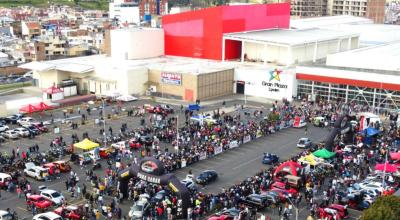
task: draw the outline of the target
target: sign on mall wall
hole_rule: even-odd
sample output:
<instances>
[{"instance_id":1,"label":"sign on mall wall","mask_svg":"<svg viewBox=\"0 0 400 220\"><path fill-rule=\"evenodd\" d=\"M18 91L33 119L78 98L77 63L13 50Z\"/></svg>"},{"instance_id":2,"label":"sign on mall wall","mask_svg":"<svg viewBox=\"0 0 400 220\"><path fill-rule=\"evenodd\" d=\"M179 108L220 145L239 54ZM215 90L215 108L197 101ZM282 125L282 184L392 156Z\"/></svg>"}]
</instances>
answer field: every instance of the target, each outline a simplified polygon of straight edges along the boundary
<instances>
[{"instance_id":1,"label":"sign on mall wall","mask_svg":"<svg viewBox=\"0 0 400 220\"><path fill-rule=\"evenodd\" d=\"M295 84L295 75L293 70L282 67L255 67L253 68L249 67L239 68L241 67L235 69L235 81L242 81L245 85L245 94L247 95L268 98L268 99L281 100L284 98L291 100L293 95Z\"/></svg>"},{"instance_id":2,"label":"sign on mall wall","mask_svg":"<svg viewBox=\"0 0 400 220\"><path fill-rule=\"evenodd\" d=\"M161 72L161 83L175 85L181 85L182 83L182 76L181 74L177 74L171 73Z\"/></svg>"}]
</instances>

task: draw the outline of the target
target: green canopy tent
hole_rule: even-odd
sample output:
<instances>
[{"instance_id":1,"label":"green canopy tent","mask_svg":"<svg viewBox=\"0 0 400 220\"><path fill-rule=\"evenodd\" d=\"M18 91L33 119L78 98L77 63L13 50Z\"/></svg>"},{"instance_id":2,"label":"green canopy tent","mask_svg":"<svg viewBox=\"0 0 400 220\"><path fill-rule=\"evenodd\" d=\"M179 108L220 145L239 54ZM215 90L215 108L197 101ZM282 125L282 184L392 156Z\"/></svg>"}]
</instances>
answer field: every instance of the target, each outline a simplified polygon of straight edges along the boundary
<instances>
[{"instance_id":1,"label":"green canopy tent","mask_svg":"<svg viewBox=\"0 0 400 220\"><path fill-rule=\"evenodd\" d=\"M313 155L320 158L328 159L334 157L336 153L335 152L331 152L327 150L324 148L322 149L321 149L317 151L313 152Z\"/></svg>"}]
</instances>

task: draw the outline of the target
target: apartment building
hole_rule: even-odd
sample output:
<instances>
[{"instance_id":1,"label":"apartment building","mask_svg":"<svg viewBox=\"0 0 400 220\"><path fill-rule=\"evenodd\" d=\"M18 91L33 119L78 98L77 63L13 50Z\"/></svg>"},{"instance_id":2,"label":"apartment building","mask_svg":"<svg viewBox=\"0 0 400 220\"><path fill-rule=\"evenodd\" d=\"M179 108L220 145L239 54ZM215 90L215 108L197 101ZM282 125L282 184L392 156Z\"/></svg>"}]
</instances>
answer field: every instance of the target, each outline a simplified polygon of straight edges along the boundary
<instances>
[{"instance_id":1,"label":"apartment building","mask_svg":"<svg viewBox=\"0 0 400 220\"><path fill-rule=\"evenodd\" d=\"M376 23L383 23L385 15L385 0L328 0L328 15L349 15L365 17L372 19Z\"/></svg>"},{"instance_id":2,"label":"apartment building","mask_svg":"<svg viewBox=\"0 0 400 220\"><path fill-rule=\"evenodd\" d=\"M302 17L315 17L326 16L327 14L328 0L291 0L291 16Z\"/></svg>"}]
</instances>

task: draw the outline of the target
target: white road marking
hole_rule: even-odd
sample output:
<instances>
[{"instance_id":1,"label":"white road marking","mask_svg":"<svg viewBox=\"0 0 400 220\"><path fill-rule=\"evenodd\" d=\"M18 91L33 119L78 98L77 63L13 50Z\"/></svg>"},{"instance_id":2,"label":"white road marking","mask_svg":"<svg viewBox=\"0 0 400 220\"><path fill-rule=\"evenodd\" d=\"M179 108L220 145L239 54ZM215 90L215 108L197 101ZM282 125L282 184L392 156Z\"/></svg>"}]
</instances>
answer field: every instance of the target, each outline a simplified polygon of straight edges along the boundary
<instances>
[{"instance_id":1,"label":"white road marking","mask_svg":"<svg viewBox=\"0 0 400 220\"><path fill-rule=\"evenodd\" d=\"M264 156L259 156L257 157L256 157L246 162L232 168L234 170L239 169L239 168L244 166L257 160L259 160Z\"/></svg>"}]
</instances>

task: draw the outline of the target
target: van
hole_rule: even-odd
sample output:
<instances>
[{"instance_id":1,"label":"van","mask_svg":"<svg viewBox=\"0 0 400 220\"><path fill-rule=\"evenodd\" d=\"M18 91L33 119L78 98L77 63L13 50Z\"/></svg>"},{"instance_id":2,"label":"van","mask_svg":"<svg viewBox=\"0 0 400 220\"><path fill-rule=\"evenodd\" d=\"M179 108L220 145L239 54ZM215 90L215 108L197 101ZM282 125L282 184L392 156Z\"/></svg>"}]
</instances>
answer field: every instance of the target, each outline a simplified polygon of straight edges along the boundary
<instances>
[{"instance_id":1,"label":"van","mask_svg":"<svg viewBox=\"0 0 400 220\"><path fill-rule=\"evenodd\" d=\"M8 186L8 185L12 180L12 179L11 175L4 173L0 173L0 188L4 188Z\"/></svg>"}]
</instances>

